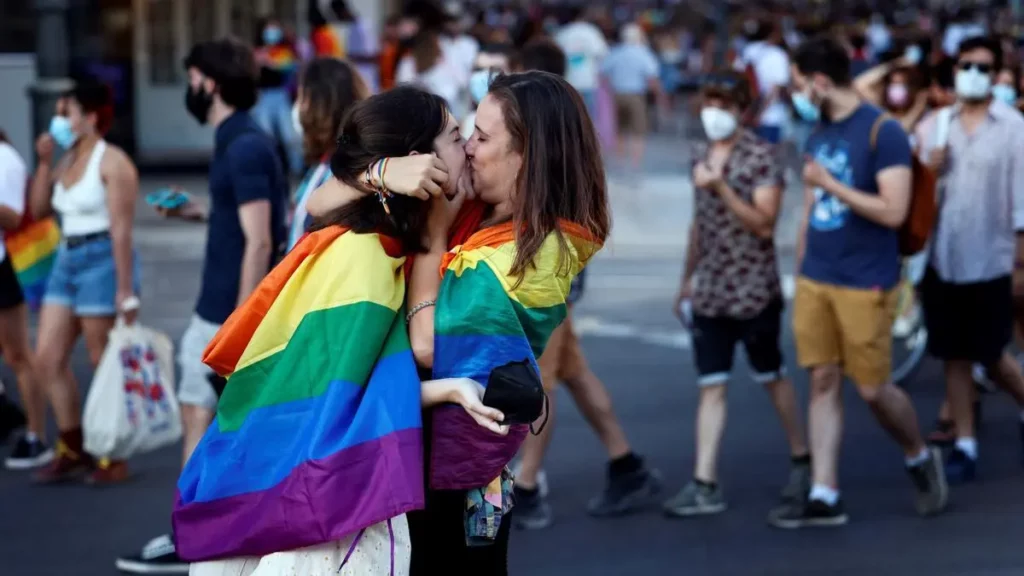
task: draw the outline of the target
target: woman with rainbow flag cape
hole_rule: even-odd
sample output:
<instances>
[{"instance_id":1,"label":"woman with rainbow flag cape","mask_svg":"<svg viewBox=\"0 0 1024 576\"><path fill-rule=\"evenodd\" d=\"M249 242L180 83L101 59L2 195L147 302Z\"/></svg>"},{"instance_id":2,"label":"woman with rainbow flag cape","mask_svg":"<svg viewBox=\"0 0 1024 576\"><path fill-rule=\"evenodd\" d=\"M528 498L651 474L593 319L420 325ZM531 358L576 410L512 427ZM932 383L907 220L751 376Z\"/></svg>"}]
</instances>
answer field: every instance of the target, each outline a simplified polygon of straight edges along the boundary
<instances>
[{"instance_id":1,"label":"woman with rainbow flag cape","mask_svg":"<svg viewBox=\"0 0 1024 576\"><path fill-rule=\"evenodd\" d=\"M417 312L409 322L410 341L418 364L433 378L465 377L484 383L495 368L526 359L535 367L552 331L564 320L571 280L600 248L610 229L604 171L596 135L580 95L560 77L540 71L496 77L478 109L475 132L466 147L475 200L459 206L458 199L434 198L434 209L459 210L451 226L429 226L429 252L417 256L411 271L407 302ZM463 573L500 576L506 574L510 523L506 515L512 507L510 475L506 467L528 432L527 426L513 426L507 435L496 434L478 425L456 406L444 404L425 411L426 509L408 514L413 544L412 574ZM351 188L330 183L311 197L307 207L313 215L322 213L349 199ZM412 192L425 195L425 187Z\"/></svg>"},{"instance_id":2,"label":"woman with rainbow flag cape","mask_svg":"<svg viewBox=\"0 0 1024 576\"><path fill-rule=\"evenodd\" d=\"M435 228L438 216L448 217L418 199L385 194L381 185L386 155L433 152L458 174L465 160L457 123L442 99L413 88L400 88L359 103L349 113L341 131L341 145L331 158L332 173L342 182L364 191L379 190L317 218L311 230L228 320L205 351L204 362L228 380L215 419L180 476L173 519L178 555L193 562L190 573L197 576L303 574L408 575L411 551L407 513L424 507L422 408L443 402L459 404L498 436L508 431L497 423L505 416L481 405L482 386L464 377L420 383L407 332L405 258L423 250L428 217Z\"/></svg>"}]
</instances>

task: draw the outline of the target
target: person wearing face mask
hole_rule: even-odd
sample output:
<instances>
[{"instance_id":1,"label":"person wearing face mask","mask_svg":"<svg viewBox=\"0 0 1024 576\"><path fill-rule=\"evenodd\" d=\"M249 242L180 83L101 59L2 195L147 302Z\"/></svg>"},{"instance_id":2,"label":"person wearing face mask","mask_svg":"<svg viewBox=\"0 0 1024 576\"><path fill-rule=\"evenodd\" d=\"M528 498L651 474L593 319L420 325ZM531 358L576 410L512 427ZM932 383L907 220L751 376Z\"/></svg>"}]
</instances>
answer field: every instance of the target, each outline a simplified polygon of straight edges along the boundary
<instances>
[{"instance_id":1,"label":"person wearing face mask","mask_svg":"<svg viewBox=\"0 0 1024 576\"><path fill-rule=\"evenodd\" d=\"M197 305L177 349L180 366L178 395L184 432L182 462L186 462L213 420L218 399L212 371L202 363L203 351L236 307L245 301L284 250L287 235L288 181L273 142L249 114L258 99L256 60L252 48L230 38L199 43L193 47L184 62L189 82L184 95L187 110L197 123L214 127L214 151L210 166L208 203L191 196L184 205L173 210L158 209L165 217L207 223L207 240ZM135 574L188 573L188 565L177 556L173 538L164 534L148 542L140 552L117 559L116 566L120 571Z\"/></svg>"},{"instance_id":2,"label":"person wearing face mask","mask_svg":"<svg viewBox=\"0 0 1024 576\"><path fill-rule=\"evenodd\" d=\"M992 93L993 98L1019 110L1024 109L1024 102L1019 97L1017 88L1020 84L1020 78L1021 76L1019 67L1010 66L1002 69L997 76L995 85L993 86Z\"/></svg>"},{"instance_id":3,"label":"person wearing face mask","mask_svg":"<svg viewBox=\"0 0 1024 576\"><path fill-rule=\"evenodd\" d=\"M1024 229L1024 176L1021 172L1024 157L1024 117L1014 108L997 97L993 85L1002 64L1002 52L998 42L984 36L961 42L954 76L958 103L941 111L922 126L922 157L942 178L942 201L922 290L930 353L945 362L948 407L956 440L947 462L947 474L957 481L971 481L976 475L978 452L974 423L972 363L982 365L989 378L1021 408L1021 436L1024 443L1024 375L1008 349L1012 338L1015 303L1024 293L1024 244L1021 240Z\"/></svg>"},{"instance_id":4,"label":"person wearing face mask","mask_svg":"<svg viewBox=\"0 0 1024 576\"><path fill-rule=\"evenodd\" d=\"M927 92L921 89L919 79L921 75L918 67L922 58L920 46L911 45L901 57L878 65L857 76L854 81L854 87L864 100L884 110L899 121L904 130L912 135L915 128L927 109Z\"/></svg>"},{"instance_id":5,"label":"person wearing face mask","mask_svg":"<svg viewBox=\"0 0 1024 576\"><path fill-rule=\"evenodd\" d=\"M298 135L294 129L291 117L292 102L289 89L294 77L298 73L300 60L294 45L286 39L283 28L279 22L273 19L268 18L261 20L260 31L255 43L256 48L255 53L259 69L259 98L251 113L256 122L270 135L279 142L286 156L290 173L299 174L303 166L303 159Z\"/></svg>"},{"instance_id":6,"label":"person wearing face mask","mask_svg":"<svg viewBox=\"0 0 1024 576\"><path fill-rule=\"evenodd\" d=\"M708 141L697 149L692 171L696 205L683 277L672 311L692 329L700 395L697 413L696 455L693 480L663 506L667 515L681 517L715 514L726 510L726 501L718 482L718 456L726 419L726 386L730 376L735 346L743 342L755 381L763 385L771 397L787 437L792 464L790 478L781 495L785 502L801 500L810 484L810 459L792 382L784 376L784 364L779 345L783 305L774 241L775 224L780 210L784 181L781 166L776 159L772 145L739 125L750 99L750 89L744 74L731 71L714 73L704 83L700 117Z\"/></svg>"},{"instance_id":7,"label":"person wearing face mask","mask_svg":"<svg viewBox=\"0 0 1024 576\"><path fill-rule=\"evenodd\" d=\"M468 90L473 109L465 117L461 126L461 132L464 139L468 140L475 129L475 111L477 107L487 93L490 82L497 74L509 72L510 63L507 54L499 47L486 47L476 58L474 64L474 70L469 77Z\"/></svg>"},{"instance_id":8,"label":"person wearing face mask","mask_svg":"<svg viewBox=\"0 0 1024 576\"><path fill-rule=\"evenodd\" d=\"M132 233L135 201L139 188L137 169L124 151L103 140L114 119L113 94L108 87L91 78L83 78L60 101L47 133L37 138L36 149L39 159L30 192L29 207L34 218L41 219L57 212L61 219L62 238L40 311L35 364L40 382L46 382L59 433L55 459L34 477L38 483L53 484L82 479L99 485L124 481L128 475L125 463L106 460L94 461L83 449L79 395L69 364L70 353L80 333L84 338L91 366L95 369L107 345L108 336L118 317L131 324L140 309L140 270ZM65 151L60 160L52 164L57 147Z\"/></svg>"},{"instance_id":9,"label":"person wearing face mask","mask_svg":"<svg viewBox=\"0 0 1024 576\"><path fill-rule=\"evenodd\" d=\"M907 216L910 202L912 153L907 135L895 120L882 118L883 111L865 102L852 86L847 49L828 36L803 44L794 57L792 99L795 110L804 120L820 123L807 144L804 171L804 215L798 240L796 290L793 305L793 327L799 365L811 372L809 438L814 450L811 489L806 498L774 510L769 517L771 525L785 529L843 525L849 520L840 498L837 466L842 432L842 376L848 376L881 425L900 446L916 492L916 509L922 516L943 512L949 495L939 450L927 447L917 425L917 415L908 395L891 382L892 344L890 332L896 308L901 265L898 231Z\"/></svg>"}]
</instances>

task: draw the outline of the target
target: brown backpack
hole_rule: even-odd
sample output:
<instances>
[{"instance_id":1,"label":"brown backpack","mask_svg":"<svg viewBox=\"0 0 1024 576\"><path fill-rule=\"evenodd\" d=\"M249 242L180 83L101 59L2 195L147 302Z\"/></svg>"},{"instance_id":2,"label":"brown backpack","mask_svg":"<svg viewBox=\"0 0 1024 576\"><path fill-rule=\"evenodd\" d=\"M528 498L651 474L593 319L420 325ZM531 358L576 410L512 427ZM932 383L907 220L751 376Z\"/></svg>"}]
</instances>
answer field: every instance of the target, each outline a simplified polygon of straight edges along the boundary
<instances>
[{"instance_id":1,"label":"brown backpack","mask_svg":"<svg viewBox=\"0 0 1024 576\"><path fill-rule=\"evenodd\" d=\"M910 203L905 221L899 230L899 245L901 254L907 256L914 255L924 249L930 236L933 231L938 213L938 205L936 197L937 175L919 160L916 154L912 154L911 168L912 172ZM871 131L870 143L873 153L876 148L878 133L884 121L894 118L884 114L875 121Z\"/></svg>"}]
</instances>

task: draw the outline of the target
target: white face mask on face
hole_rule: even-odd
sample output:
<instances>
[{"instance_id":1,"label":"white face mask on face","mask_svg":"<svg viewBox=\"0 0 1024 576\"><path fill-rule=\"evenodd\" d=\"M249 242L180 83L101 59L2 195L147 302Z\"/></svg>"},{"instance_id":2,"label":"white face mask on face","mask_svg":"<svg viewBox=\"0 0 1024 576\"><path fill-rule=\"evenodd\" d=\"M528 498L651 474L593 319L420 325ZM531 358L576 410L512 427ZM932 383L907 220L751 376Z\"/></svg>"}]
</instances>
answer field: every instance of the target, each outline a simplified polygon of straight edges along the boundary
<instances>
[{"instance_id":1,"label":"white face mask on face","mask_svg":"<svg viewBox=\"0 0 1024 576\"><path fill-rule=\"evenodd\" d=\"M302 136L303 132L302 123L301 125L299 106L297 102L293 106L291 110L291 120L295 131L297 135Z\"/></svg>"},{"instance_id":2,"label":"white face mask on face","mask_svg":"<svg viewBox=\"0 0 1024 576\"><path fill-rule=\"evenodd\" d=\"M991 91L991 79L990 75L973 68L957 71L955 78L955 91L958 96L966 100L981 100L987 98Z\"/></svg>"},{"instance_id":3,"label":"white face mask on face","mask_svg":"<svg viewBox=\"0 0 1024 576\"><path fill-rule=\"evenodd\" d=\"M713 141L718 141L726 139L734 134L738 126L738 120L734 114L726 110L715 107L706 107L701 110L700 117L705 132L708 138Z\"/></svg>"}]
</instances>

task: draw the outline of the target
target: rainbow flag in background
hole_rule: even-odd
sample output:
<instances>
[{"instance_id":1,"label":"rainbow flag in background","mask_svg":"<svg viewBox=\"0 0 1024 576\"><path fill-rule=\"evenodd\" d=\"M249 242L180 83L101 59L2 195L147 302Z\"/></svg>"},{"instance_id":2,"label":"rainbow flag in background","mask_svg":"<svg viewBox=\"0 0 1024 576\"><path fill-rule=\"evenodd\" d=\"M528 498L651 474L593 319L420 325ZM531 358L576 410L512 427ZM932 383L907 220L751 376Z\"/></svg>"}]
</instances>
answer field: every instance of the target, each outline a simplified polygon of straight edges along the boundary
<instances>
[{"instance_id":1,"label":"rainbow flag in background","mask_svg":"<svg viewBox=\"0 0 1024 576\"><path fill-rule=\"evenodd\" d=\"M420 383L408 338L404 312L404 260L396 241L376 234L359 234L334 226L308 234L261 283L245 303L227 321L205 351L204 362L228 380L215 419L179 477L173 523L179 556L190 561L269 554L338 540L387 519L424 506Z\"/></svg>"},{"instance_id":2,"label":"rainbow flag in background","mask_svg":"<svg viewBox=\"0 0 1024 576\"><path fill-rule=\"evenodd\" d=\"M293 48L288 45L277 45L264 48L269 64L266 66L283 73L291 72L297 69L299 62L298 56Z\"/></svg>"},{"instance_id":3,"label":"rainbow flag in background","mask_svg":"<svg viewBox=\"0 0 1024 576\"><path fill-rule=\"evenodd\" d=\"M435 312L434 378L470 377L485 385L493 369L510 362L528 359L535 365L552 332L566 316L566 300L572 279L601 247L601 243L580 226L562 221L560 230L568 248L565 260L557 232L548 235L535 258L535 267L529 267L521 279L509 274L515 255L515 239L512 222L480 230L445 256L441 272L443 277ZM435 489L456 490L481 488L499 477L502 469L514 456L528 431L528 426L517 426L504 438L481 427L459 406L446 405L431 410L430 486Z\"/></svg>"},{"instance_id":4,"label":"rainbow flag in background","mask_svg":"<svg viewBox=\"0 0 1024 576\"><path fill-rule=\"evenodd\" d=\"M55 219L50 217L37 221L31 218L27 210L24 219L18 229L5 235L5 244L24 294L26 302L31 309L36 310L41 305L49 276L54 264L60 240L60 229Z\"/></svg>"}]
</instances>

